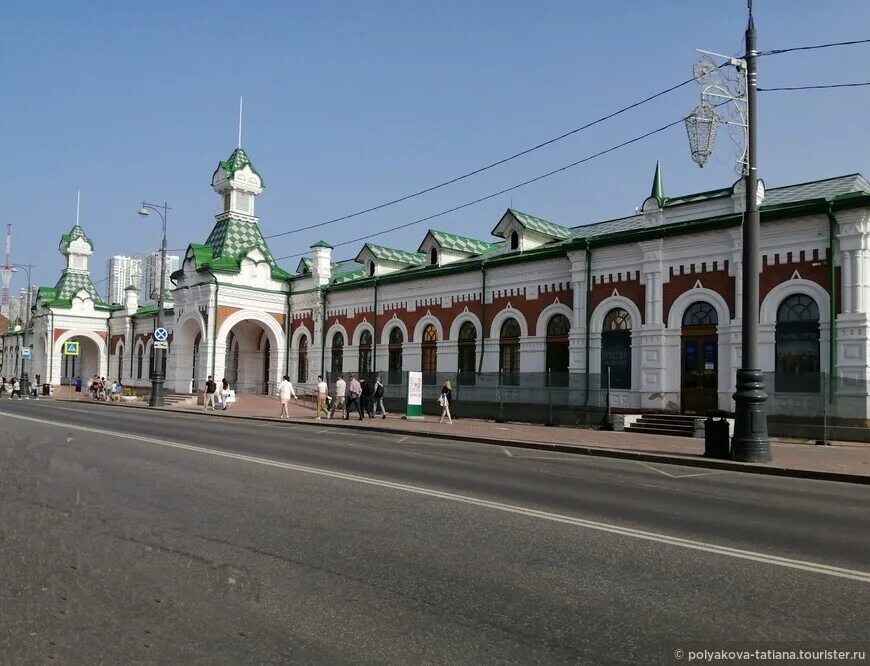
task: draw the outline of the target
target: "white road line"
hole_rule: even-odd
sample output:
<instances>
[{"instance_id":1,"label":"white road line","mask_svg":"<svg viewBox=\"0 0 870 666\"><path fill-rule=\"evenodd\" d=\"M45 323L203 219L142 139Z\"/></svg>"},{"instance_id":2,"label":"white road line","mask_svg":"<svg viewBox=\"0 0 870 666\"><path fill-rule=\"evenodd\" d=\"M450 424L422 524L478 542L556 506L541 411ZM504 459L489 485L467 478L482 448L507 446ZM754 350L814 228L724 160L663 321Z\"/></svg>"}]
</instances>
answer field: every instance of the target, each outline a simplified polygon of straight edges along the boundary
<instances>
[{"instance_id":1,"label":"white road line","mask_svg":"<svg viewBox=\"0 0 870 666\"><path fill-rule=\"evenodd\" d=\"M397 443L402 443L409 439L411 437L409 436L404 436L402 437L395 442Z\"/></svg>"},{"instance_id":2,"label":"white road line","mask_svg":"<svg viewBox=\"0 0 870 666\"><path fill-rule=\"evenodd\" d=\"M514 456L507 447L502 447L503 452L504 452L507 457L514 457Z\"/></svg>"},{"instance_id":3,"label":"white road line","mask_svg":"<svg viewBox=\"0 0 870 666\"><path fill-rule=\"evenodd\" d=\"M716 470L685 474L673 474L655 467L642 461L634 461L639 465L672 479L688 478L701 476L721 473L720 471Z\"/></svg>"},{"instance_id":4,"label":"white road line","mask_svg":"<svg viewBox=\"0 0 870 666\"><path fill-rule=\"evenodd\" d=\"M128 439L181 450L237 460L288 470L395 490L407 493L491 509L503 512L669 545L712 554L757 562L824 575L870 583L870 572L838 567L807 561L797 560L758 552L739 549L606 523L538 510L515 505L369 477L273 460L149 437L78 425L67 424L0 411L0 416L66 429L105 435L117 439Z\"/></svg>"}]
</instances>

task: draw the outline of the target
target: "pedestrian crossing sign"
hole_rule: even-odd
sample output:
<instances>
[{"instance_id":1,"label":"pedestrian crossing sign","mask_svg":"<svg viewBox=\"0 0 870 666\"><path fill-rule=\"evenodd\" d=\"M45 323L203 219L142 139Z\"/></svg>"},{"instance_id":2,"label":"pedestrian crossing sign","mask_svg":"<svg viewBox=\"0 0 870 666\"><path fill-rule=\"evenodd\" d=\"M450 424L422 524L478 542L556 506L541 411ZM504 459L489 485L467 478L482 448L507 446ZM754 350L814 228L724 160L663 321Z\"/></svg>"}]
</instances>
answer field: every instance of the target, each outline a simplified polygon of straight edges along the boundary
<instances>
[{"instance_id":1,"label":"pedestrian crossing sign","mask_svg":"<svg viewBox=\"0 0 870 666\"><path fill-rule=\"evenodd\" d=\"M80 356L80 342L66 342L64 345L64 355L69 356Z\"/></svg>"}]
</instances>

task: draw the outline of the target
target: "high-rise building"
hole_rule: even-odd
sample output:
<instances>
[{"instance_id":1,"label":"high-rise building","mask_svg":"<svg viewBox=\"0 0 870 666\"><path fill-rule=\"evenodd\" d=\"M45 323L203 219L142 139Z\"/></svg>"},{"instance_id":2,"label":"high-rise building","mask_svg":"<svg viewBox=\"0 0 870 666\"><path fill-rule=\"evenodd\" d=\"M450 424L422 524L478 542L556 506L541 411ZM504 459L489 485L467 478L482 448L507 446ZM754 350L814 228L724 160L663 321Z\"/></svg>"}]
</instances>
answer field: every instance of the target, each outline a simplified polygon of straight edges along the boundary
<instances>
[{"instance_id":1,"label":"high-rise building","mask_svg":"<svg viewBox=\"0 0 870 666\"><path fill-rule=\"evenodd\" d=\"M146 256L143 261L143 268L141 292L141 299L144 301L156 302L159 289L160 275L161 253L158 251ZM167 292L171 289L170 275L180 267L180 257L173 255L166 255L165 288Z\"/></svg>"},{"instance_id":2,"label":"high-rise building","mask_svg":"<svg viewBox=\"0 0 870 666\"><path fill-rule=\"evenodd\" d=\"M107 276L108 280L107 295L107 302L111 304L124 304L124 291L128 286L133 285L141 289L144 258L117 255L110 258L107 262Z\"/></svg>"},{"instance_id":3,"label":"high-rise building","mask_svg":"<svg viewBox=\"0 0 870 666\"><path fill-rule=\"evenodd\" d=\"M10 322L13 324L20 319L23 319L22 299L16 296L9 295L8 313L7 316Z\"/></svg>"},{"instance_id":4,"label":"high-rise building","mask_svg":"<svg viewBox=\"0 0 870 666\"><path fill-rule=\"evenodd\" d=\"M28 289L25 287L20 288L18 299L19 315L24 322L28 320L31 309L35 302L38 289L36 286L31 286L29 294Z\"/></svg>"}]
</instances>

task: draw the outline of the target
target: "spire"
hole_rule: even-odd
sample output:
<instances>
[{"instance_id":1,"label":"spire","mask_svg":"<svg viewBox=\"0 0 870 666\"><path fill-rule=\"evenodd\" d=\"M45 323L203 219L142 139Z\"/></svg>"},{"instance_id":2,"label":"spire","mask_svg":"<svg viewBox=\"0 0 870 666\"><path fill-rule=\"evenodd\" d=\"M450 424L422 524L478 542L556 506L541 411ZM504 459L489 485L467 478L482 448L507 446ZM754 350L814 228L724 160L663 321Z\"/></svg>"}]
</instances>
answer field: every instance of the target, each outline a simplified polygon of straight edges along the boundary
<instances>
[{"instance_id":1,"label":"spire","mask_svg":"<svg viewBox=\"0 0 870 666\"><path fill-rule=\"evenodd\" d=\"M666 198L664 194L659 160L657 160L650 196L658 201L659 205L662 206Z\"/></svg>"}]
</instances>

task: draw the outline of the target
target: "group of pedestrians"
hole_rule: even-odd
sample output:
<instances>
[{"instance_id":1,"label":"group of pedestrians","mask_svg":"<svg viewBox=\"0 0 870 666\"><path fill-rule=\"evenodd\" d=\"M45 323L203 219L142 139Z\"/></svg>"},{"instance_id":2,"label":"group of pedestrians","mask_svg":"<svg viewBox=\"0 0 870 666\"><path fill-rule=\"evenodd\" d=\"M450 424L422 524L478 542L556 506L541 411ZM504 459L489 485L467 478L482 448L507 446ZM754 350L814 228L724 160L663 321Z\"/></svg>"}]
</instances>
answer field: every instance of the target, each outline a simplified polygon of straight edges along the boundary
<instances>
[{"instance_id":1,"label":"group of pedestrians","mask_svg":"<svg viewBox=\"0 0 870 666\"><path fill-rule=\"evenodd\" d=\"M233 392L230 388L229 381L225 378L221 381L220 391L212 376L208 376L205 388L204 399L204 411L215 411L217 403L223 411L228 410L230 405L233 401Z\"/></svg>"},{"instance_id":2,"label":"group of pedestrians","mask_svg":"<svg viewBox=\"0 0 870 666\"><path fill-rule=\"evenodd\" d=\"M359 379L355 374L351 374L349 382L344 380L343 376L340 372L335 383L333 396L328 396L328 386L319 375L317 379L317 404L316 419L321 420L321 412L330 419L335 418L336 410L347 421L350 417L352 412L358 415L359 420L364 420L366 414L372 420L379 412L382 419L386 419L387 415L383 402L384 388L380 375L376 376L374 382Z\"/></svg>"},{"instance_id":3,"label":"group of pedestrians","mask_svg":"<svg viewBox=\"0 0 870 666\"><path fill-rule=\"evenodd\" d=\"M8 382L6 378L2 376L2 384L0 384L0 395L7 394L9 399L16 397L20 400L22 398L20 385L17 379L13 376Z\"/></svg>"},{"instance_id":4,"label":"group of pedestrians","mask_svg":"<svg viewBox=\"0 0 870 666\"><path fill-rule=\"evenodd\" d=\"M106 378L95 375L87 381L87 390L92 400L99 401L119 401L123 392L123 383L119 380L113 380L109 383ZM75 382L75 387L76 393L81 393L84 385L82 377L76 377Z\"/></svg>"}]
</instances>

